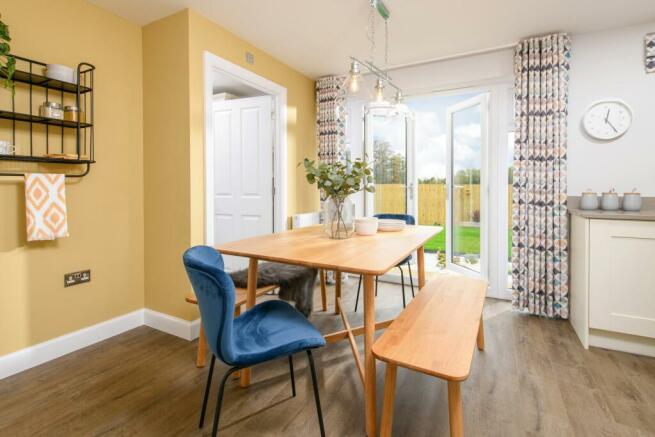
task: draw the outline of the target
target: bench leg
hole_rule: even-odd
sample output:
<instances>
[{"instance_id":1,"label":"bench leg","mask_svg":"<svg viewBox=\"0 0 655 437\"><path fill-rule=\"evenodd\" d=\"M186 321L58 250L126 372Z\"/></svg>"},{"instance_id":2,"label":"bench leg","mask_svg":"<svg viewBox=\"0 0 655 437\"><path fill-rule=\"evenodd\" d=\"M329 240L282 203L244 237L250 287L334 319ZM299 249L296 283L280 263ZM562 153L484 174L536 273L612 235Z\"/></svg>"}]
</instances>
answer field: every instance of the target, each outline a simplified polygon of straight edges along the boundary
<instances>
[{"instance_id":1,"label":"bench leg","mask_svg":"<svg viewBox=\"0 0 655 437\"><path fill-rule=\"evenodd\" d=\"M449 411L450 433L450 437L463 437L463 417L460 382L458 381L448 381L448 397Z\"/></svg>"},{"instance_id":2,"label":"bench leg","mask_svg":"<svg viewBox=\"0 0 655 437\"><path fill-rule=\"evenodd\" d=\"M484 332L483 321L482 316L481 316L479 324L479 328L477 336L477 346L480 351L483 351L485 347L484 338Z\"/></svg>"},{"instance_id":3,"label":"bench leg","mask_svg":"<svg viewBox=\"0 0 655 437\"><path fill-rule=\"evenodd\" d=\"M203 368L206 364L206 342L204 330L201 322L199 330L198 344L197 353L196 364L198 368Z\"/></svg>"},{"instance_id":4,"label":"bench leg","mask_svg":"<svg viewBox=\"0 0 655 437\"><path fill-rule=\"evenodd\" d=\"M322 309L323 311L327 311L327 303L326 286L326 282L325 271L322 269L319 270L320 282L320 286L322 305Z\"/></svg>"},{"instance_id":5,"label":"bench leg","mask_svg":"<svg viewBox=\"0 0 655 437\"><path fill-rule=\"evenodd\" d=\"M391 363L387 363L385 380L382 413L380 429L380 437L391 437L392 433L392 427L395 392L396 384L397 366Z\"/></svg>"}]
</instances>

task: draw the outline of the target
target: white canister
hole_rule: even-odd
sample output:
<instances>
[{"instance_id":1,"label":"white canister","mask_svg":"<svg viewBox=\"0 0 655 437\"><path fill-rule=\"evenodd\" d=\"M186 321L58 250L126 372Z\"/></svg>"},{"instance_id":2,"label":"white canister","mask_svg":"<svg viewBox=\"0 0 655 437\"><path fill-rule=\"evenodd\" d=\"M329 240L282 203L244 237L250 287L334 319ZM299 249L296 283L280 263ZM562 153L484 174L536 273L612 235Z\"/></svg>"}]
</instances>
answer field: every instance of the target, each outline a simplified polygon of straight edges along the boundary
<instances>
[{"instance_id":1,"label":"white canister","mask_svg":"<svg viewBox=\"0 0 655 437\"><path fill-rule=\"evenodd\" d=\"M580 203L580 209L585 210L594 210L598 209L599 205L599 201L597 193L591 191L589 188L587 191L582 193Z\"/></svg>"},{"instance_id":2,"label":"white canister","mask_svg":"<svg viewBox=\"0 0 655 437\"><path fill-rule=\"evenodd\" d=\"M633 189L633 191L624 193L622 209L626 211L639 211L642 205L642 201L640 193Z\"/></svg>"},{"instance_id":3,"label":"white canister","mask_svg":"<svg viewBox=\"0 0 655 437\"><path fill-rule=\"evenodd\" d=\"M614 211L619 209L620 205L619 196L615 191L616 190L612 189L608 192L603 192L601 199L601 209L608 211Z\"/></svg>"}]
</instances>

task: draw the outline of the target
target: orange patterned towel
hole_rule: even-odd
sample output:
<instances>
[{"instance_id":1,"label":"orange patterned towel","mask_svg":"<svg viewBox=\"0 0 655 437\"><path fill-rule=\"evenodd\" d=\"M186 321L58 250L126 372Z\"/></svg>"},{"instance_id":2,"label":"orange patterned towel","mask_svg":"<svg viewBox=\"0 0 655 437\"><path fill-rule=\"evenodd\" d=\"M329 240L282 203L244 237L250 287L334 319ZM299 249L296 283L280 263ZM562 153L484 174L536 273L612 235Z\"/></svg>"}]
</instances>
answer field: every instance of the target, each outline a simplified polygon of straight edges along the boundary
<instances>
[{"instance_id":1,"label":"orange patterned towel","mask_svg":"<svg viewBox=\"0 0 655 437\"><path fill-rule=\"evenodd\" d=\"M67 218L65 192L65 174L31 174L27 173L25 179L27 237L28 241L52 240L68 236Z\"/></svg>"}]
</instances>

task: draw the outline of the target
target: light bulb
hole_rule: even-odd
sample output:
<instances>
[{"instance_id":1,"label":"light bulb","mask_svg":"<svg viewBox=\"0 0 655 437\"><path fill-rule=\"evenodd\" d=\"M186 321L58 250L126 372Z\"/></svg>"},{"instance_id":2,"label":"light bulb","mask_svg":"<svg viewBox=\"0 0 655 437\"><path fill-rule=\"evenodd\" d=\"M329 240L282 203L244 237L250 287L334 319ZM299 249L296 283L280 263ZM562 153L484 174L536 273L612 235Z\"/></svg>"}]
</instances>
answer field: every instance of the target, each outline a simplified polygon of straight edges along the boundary
<instances>
[{"instance_id":1,"label":"light bulb","mask_svg":"<svg viewBox=\"0 0 655 437\"><path fill-rule=\"evenodd\" d=\"M382 102L384 99L384 84L382 80L378 79L375 86L375 98L377 102Z\"/></svg>"},{"instance_id":2,"label":"light bulb","mask_svg":"<svg viewBox=\"0 0 655 437\"><path fill-rule=\"evenodd\" d=\"M351 76L350 85L350 91L353 93L357 93L359 90L359 75L353 75Z\"/></svg>"},{"instance_id":3,"label":"light bulb","mask_svg":"<svg viewBox=\"0 0 655 437\"><path fill-rule=\"evenodd\" d=\"M356 93L359 91L359 81L361 73L360 64L356 61L352 61L350 69L350 88L351 92Z\"/></svg>"}]
</instances>

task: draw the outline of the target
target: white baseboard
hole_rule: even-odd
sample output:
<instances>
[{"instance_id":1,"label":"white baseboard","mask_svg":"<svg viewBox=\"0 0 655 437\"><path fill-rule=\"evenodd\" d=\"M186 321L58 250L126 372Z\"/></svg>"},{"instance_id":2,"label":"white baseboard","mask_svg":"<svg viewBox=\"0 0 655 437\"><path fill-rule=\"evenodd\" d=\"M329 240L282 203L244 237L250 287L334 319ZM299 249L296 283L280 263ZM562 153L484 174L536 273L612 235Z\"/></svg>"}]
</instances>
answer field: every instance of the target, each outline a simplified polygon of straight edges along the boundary
<instances>
[{"instance_id":1,"label":"white baseboard","mask_svg":"<svg viewBox=\"0 0 655 437\"><path fill-rule=\"evenodd\" d=\"M655 357L655 339L651 338L637 336L606 331L594 329L589 329L589 346L596 347L652 357Z\"/></svg>"},{"instance_id":2,"label":"white baseboard","mask_svg":"<svg viewBox=\"0 0 655 437\"><path fill-rule=\"evenodd\" d=\"M176 336L189 341L196 339L198 337L199 333L200 320L188 321L163 313L146 308L143 310L144 314L144 323L145 325L166 333Z\"/></svg>"},{"instance_id":3,"label":"white baseboard","mask_svg":"<svg viewBox=\"0 0 655 437\"><path fill-rule=\"evenodd\" d=\"M104 340L132 329L145 325L189 341L196 339L199 334L200 320L188 321L149 309L140 309L135 311L70 333L0 357L0 380L7 377L23 371Z\"/></svg>"},{"instance_id":4,"label":"white baseboard","mask_svg":"<svg viewBox=\"0 0 655 437\"><path fill-rule=\"evenodd\" d=\"M73 332L0 357L0 379L7 377L80 349L135 328L144 324L143 308L124 315Z\"/></svg>"}]
</instances>

